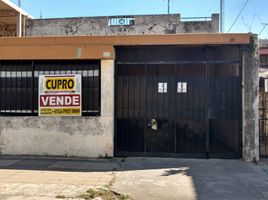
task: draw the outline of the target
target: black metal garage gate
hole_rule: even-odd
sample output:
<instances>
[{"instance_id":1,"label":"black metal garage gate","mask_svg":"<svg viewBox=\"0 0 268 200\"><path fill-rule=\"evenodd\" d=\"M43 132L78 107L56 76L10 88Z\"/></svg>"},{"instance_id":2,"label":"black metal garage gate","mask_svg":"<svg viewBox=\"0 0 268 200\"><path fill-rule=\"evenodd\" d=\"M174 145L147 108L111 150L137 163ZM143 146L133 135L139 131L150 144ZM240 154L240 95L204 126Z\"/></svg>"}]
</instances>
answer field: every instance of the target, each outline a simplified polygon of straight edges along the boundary
<instances>
[{"instance_id":1,"label":"black metal garage gate","mask_svg":"<svg viewBox=\"0 0 268 200\"><path fill-rule=\"evenodd\" d=\"M167 156L190 157L241 157L241 112L242 108L241 73L241 51L240 46L198 46L190 47L168 46L137 46L133 47L117 47L116 75L115 114L115 156Z\"/></svg>"}]
</instances>

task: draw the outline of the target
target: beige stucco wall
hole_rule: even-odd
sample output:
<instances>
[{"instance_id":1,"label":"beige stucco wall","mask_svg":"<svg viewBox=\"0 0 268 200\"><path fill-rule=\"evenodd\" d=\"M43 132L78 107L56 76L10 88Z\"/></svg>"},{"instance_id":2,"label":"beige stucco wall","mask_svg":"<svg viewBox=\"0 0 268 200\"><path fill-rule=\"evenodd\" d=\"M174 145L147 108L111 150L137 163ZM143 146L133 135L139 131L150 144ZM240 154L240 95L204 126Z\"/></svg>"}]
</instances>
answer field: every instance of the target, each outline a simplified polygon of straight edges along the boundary
<instances>
[{"instance_id":1,"label":"beige stucco wall","mask_svg":"<svg viewBox=\"0 0 268 200\"><path fill-rule=\"evenodd\" d=\"M101 60L101 117L0 117L0 154L9 155L42 155L65 156L90 157L113 156L113 149L114 103L114 60Z\"/></svg>"}]
</instances>

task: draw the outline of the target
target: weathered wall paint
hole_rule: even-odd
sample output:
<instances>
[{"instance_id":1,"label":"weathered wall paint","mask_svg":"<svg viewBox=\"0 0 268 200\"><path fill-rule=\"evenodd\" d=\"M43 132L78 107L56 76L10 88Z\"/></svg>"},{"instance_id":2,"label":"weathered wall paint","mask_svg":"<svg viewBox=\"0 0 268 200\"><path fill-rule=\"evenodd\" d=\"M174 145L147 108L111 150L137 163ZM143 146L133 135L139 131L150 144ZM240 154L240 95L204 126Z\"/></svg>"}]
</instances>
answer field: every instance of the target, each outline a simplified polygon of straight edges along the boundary
<instances>
[{"instance_id":1,"label":"weathered wall paint","mask_svg":"<svg viewBox=\"0 0 268 200\"><path fill-rule=\"evenodd\" d=\"M114 88L114 81L113 77L114 69L114 64L113 60L103 60L101 63L101 117L0 117L0 154L11 155L44 155L67 156L90 157L96 157L113 156L113 130L114 124L113 120Z\"/></svg>"},{"instance_id":2,"label":"weathered wall paint","mask_svg":"<svg viewBox=\"0 0 268 200\"><path fill-rule=\"evenodd\" d=\"M143 15L129 16L135 18L135 25L125 26L108 26L109 16L105 17L86 17L68 18L46 19L41 19L27 20L26 25L26 36L53 36L76 35L88 35L92 36L101 35L125 35L158 34L167 34L190 33L219 33L219 14L212 14L211 20L205 21L181 21L181 18L179 14L172 14L168 15ZM203 20L202 18L199 20Z\"/></svg>"},{"instance_id":3,"label":"weathered wall paint","mask_svg":"<svg viewBox=\"0 0 268 200\"><path fill-rule=\"evenodd\" d=\"M250 162L259 160L259 59L258 44L258 40L257 36L252 36L251 40L251 44L247 45L244 49L243 60L243 97L242 95L243 101L243 128L242 126L243 132L243 148L242 152L244 160Z\"/></svg>"}]
</instances>

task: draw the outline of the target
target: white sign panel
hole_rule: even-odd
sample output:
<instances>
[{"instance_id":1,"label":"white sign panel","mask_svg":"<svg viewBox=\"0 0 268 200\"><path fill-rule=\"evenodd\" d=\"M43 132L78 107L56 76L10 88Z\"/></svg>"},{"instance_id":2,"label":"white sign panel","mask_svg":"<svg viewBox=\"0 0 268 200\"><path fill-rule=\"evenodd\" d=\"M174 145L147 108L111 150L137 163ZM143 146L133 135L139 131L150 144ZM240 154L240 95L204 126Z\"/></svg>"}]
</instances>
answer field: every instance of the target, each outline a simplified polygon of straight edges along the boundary
<instances>
[{"instance_id":1,"label":"white sign panel","mask_svg":"<svg viewBox=\"0 0 268 200\"><path fill-rule=\"evenodd\" d=\"M81 95L82 93L82 89L81 74L75 74L77 75L70 74L70 75L67 74L63 75L39 75L39 97L38 101L39 107L39 116L82 116L82 99Z\"/></svg>"},{"instance_id":2,"label":"white sign panel","mask_svg":"<svg viewBox=\"0 0 268 200\"><path fill-rule=\"evenodd\" d=\"M159 82L158 85L158 93L167 93L167 89L168 85L166 82Z\"/></svg>"},{"instance_id":3,"label":"white sign panel","mask_svg":"<svg viewBox=\"0 0 268 200\"><path fill-rule=\"evenodd\" d=\"M185 82L178 82L177 85L177 93L187 93L187 83Z\"/></svg>"}]
</instances>

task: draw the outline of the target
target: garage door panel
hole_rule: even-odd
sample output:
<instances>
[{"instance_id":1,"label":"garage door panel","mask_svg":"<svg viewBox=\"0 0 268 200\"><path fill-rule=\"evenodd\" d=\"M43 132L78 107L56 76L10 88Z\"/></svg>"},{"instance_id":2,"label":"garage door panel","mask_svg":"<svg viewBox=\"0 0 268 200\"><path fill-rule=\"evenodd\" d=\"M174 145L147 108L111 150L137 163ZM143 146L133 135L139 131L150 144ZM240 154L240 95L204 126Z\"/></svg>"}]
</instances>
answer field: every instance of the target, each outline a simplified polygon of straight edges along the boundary
<instances>
[{"instance_id":1,"label":"garage door panel","mask_svg":"<svg viewBox=\"0 0 268 200\"><path fill-rule=\"evenodd\" d=\"M233 155L241 156L241 139L242 127L241 123L242 117L241 113L242 108L241 73L238 56L225 56L228 48L232 51L238 51L231 47L218 48L204 47L154 46L141 46L139 47L117 47L116 81L116 123L115 139L117 143L116 156L123 152L126 156L130 152L143 153L137 155L165 155L197 157L203 157ZM230 59L238 59L226 61L216 59ZM211 58L215 55L215 59Z\"/></svg>"}]
</instances>

